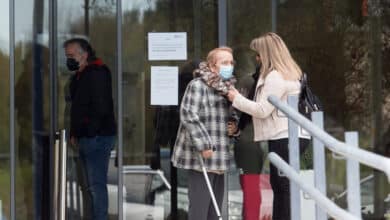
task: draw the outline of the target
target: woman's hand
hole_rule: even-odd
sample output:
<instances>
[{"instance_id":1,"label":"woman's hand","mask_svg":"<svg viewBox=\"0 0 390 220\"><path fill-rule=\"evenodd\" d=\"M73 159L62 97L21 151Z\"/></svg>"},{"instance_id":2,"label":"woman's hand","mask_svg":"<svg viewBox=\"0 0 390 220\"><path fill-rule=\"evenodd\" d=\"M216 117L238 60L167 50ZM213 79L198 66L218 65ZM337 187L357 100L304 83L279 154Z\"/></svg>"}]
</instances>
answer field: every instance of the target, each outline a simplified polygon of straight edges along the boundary
<instances>
[{"instance_id":1,"label":"woman's hand","mask_svg":"<svg viewBox=\"0 0 390 220\"><path fill-rule=\"evenodd\" d=\"M236 135L236 133L238 129L236 122L232 121L229 121L227 125L228 136L233 136L235 133Z\"/></svg>"},{"instance_id":2,"label":"woman's hand","mask_svg":"<svg viewBox=\"0 0 390 220\"><path fill-rule=\"evenodd\" d=\"M234 98L240 93L236 90L238 89L232 88L228 91L228 92L227 96L229 100L229 101L233 102Z\"/></svg>"}]
</instances>

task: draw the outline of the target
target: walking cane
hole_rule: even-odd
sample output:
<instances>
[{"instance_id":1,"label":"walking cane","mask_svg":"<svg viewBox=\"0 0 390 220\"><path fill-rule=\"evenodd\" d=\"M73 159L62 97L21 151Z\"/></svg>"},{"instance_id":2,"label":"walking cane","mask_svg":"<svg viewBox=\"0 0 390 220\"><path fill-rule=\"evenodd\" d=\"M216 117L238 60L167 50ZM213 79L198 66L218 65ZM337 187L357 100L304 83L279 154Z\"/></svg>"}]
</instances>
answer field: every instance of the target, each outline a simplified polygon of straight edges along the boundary
<instances>
[{"instance_id":1,"label":"walking cane","mask_svg":"<svg viewBox=\"0 0 390 220\"><path fill-rule=\"evenodd\" d=\"M208 177L206 169L204 163L201 153L198 154L198 155L200 163L202 170L206 183L207 186L213 203L213 205L217 214L219 220L222 220L222 217L217 203L216 200L213 190L210 183L209 177Z\"/></svg>"}]
</instances>

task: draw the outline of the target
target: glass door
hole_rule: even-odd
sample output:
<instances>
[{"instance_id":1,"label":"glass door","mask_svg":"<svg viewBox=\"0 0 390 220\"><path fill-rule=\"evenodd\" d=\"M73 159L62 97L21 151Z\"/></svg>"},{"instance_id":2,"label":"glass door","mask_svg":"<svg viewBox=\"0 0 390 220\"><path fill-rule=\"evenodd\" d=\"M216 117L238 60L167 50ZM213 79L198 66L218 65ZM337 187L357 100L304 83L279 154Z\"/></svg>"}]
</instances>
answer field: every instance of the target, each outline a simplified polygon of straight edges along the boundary
<instances>
[{"instance_id":1,"label":"glass door","mask_svg":"<svg viewBox=\"0 0 390 220\"><path fill-rule=\"evenodd\" d=\"M83 176L80 176L77 149L69 147L65 148L68 152L66 161L68 165L68 170L62 173L57 169L59 129L69 131L69 96L68 85L71 74L65 67L65 57L62 45L65 40L74 37L84 38L90 41L96 50L97 54L110 69L115 74L116 54L116 27L116 1L100 1L78 0L66 1L32 0L17 0L13 1L1 1L2 11L1 27L4 30L0 36L0 60L3 77L0 83L0 121L1 131L0 138L1 142L0 151L0 219L53 219L59 208L54 206L59 188L58 176L62 174L68 178L67 187L66 215L68 219L79 219L87 214L83 209L89 205L81 191ZM114 153L110 161L109 184L109 197L110 203L109 210L110 218L116 219L117 179L115 164L116 155ZM15 173L10 173L9 161L11 156L14 161ZM14 31L14 36L10 40L9 24ZM113 73L114 91L116 86L116 75ZM13 66L9 65L12 53L14 59ZM15 178L15 182L11 187L8 180ZM9 77L14 77L15 84ZM13 185L15 194L11 193ZM5 146L11 146L11 151ZM14 19L10 20L10 14ZM14 104L9 100L14 100Z\"/></svg>"},{"instance_id":2,"label":"glass door","mask_svg":"<svg viewBox=\"0 0 390 220\"><path fill-rule=\"evenodd\" d=\"M265 162L267 153L267 146L253 142L253 126L249 116L245 115L241 115L242 120L240 124L241 133L240 138L234 143L234 158L235 166L231 171L228 179L229 193L229 219L260 219L257 215L261 215L261 220L272 213L272 190L270 190L268 164ZM263 34L272 30L272 0L250 0L246 1L234 0L227 0L227 39L228 45L232 47L234 51L234 58L236 61L235 70L235 74L238 80L237 87L240 89L249 93L255 81L252 75L256 72L256 63L255 54L249 47L251 40ZM251 200L250 204L246 203L248 197Z\"/></svg>"},{"instance_id":3,"label":"glass door","mask_svg":"<svg viewBox=\"0 0 390 220\"><path fill-rule=\"evenodd\" d=\"M58 103L58 121L59 127L69 130L70 122L70 106L69 87L70 79L74 73L67 70L66 61L63 44L66 40L73 38L82 38L88 40L92 47L96 51L96 55L111 70L112 76L112 86L115 106L118 99L116 92L117 83L116 58L116 35L117 31L116 26L117 22L116 5L116 1L93 0L74 0L70 1L57 1L57 36L58 50L56 55L57 59ZM85 168L82 164L79 155L79 148L68 144L67 165L67 207L66 211L67 219L87 219L91 218L91 213L90 209L92 202L89 196ZM113 150L109 161L108 182L107 186L109 203L108 210L109 219L117 219L117 200L118 196L117 165L116 161L117 157L116 150Z\"/></svg>"},{"instance_id":4,"label":"glass door","mask_svg":"<svg viewBox=\"0 0 390 220\"><path fill-rule=\"evenodd\" d=\"M179 110L180 98L183 94L187 84L192 78L192 71L197 67L196 63L205 58L210 50L218 46L218 1L180 0L154 0L150 1L122 1L122 56L123 80L122 84L123 104L123 117L119 119L123 121L123 181L124 185L123 214L124 219L185 219L188 208L186 172L183 170L177 170L171 166L170 157L179 123ZM151 85L152 77L151 68L170 67L177 69L179 89L179 103L174 105L151 104ZM149 60L148 45L150 33L178 33L185 33L187 46L187 57L181 60L167 59Z\"/></svg>"}]
</instances>

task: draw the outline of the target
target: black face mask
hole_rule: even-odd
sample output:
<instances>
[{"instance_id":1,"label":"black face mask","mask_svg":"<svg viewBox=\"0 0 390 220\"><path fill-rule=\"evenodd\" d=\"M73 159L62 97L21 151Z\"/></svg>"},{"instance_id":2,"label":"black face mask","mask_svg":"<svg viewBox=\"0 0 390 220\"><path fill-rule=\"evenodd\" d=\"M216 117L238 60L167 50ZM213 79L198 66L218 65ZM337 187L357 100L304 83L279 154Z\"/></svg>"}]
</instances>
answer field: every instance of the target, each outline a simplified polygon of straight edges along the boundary
<instances>
[{"instance_id":1,"label":"black face mask","mask_svg":"<svg viewBox=\"0 0 390 220\"><path fill-rule=\"evenodd\" d=\"M77 61L73 58L67 58L66 65L68 69L68 70L73 71L75 71L79 69L80 67L79 62Z\"/></svg>"}]
</instances>

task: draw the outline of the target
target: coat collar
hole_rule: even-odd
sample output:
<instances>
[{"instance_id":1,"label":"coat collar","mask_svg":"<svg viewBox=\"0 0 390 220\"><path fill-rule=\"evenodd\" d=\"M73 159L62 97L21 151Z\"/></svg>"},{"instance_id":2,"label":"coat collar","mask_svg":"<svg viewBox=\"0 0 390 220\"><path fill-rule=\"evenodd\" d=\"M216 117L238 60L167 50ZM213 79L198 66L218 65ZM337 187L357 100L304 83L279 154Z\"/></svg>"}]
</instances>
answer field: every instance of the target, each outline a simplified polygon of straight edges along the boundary
<instances>
[{"instance_id":1,"label":"coat collar","mask_svg":"<svg viewBox=\"0 0 390 220\"><path fill-rule=\"evenodd\" d=\"M262 86L263 84L264 86L265 80L264 78L260 76L257 82L256 88L258 88Z\"/></svg>"}]
</instances>

